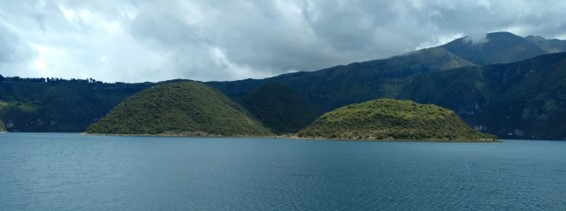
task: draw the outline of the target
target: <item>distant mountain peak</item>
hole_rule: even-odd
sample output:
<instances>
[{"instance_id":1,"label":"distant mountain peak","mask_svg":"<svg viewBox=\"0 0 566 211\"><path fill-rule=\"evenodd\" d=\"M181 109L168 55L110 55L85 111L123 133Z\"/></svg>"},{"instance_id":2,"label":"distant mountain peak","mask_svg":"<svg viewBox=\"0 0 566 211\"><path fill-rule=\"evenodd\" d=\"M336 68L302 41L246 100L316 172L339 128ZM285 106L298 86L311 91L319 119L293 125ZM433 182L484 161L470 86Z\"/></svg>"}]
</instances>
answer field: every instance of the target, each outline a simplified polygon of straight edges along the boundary
<instances>
[{"instance_id":1,"label":"distant mountain peak","mask_svg":"<svg viewBox=\"0 0 566 211\"><path fill-rule=\"evenodd\" d=\"M566 41L561 40L557 39L546 39L541 36L537 36L531 35L524 38L548 53L557 53L566 51Z\"/></svg>"},{"instance_id":2,"label":"distant mountain peak","mask_svg":"<svg viewBox=\"0 0 566 211\"><path fill-rule=\"evenodd\" d=\"M501 31L499 32L493 32L487 33L485 34L489 37L521 37L517 35L510 32L505 31Z\"/></svg>"},{"instance_id":3,"label":"distant mountain peak","mask_svg":"<svg viewBox=\"0 0 566 211\"><path fill-rule=\"evenodd\" d=\"M522 37L509 32L493 32L488 33L483 36L476 36L472 35L460 38L446 44L440 47L445 49L458 56L479 65L483 65L514 62L534 57L544 54L562 52L566 51L566 41L556 40L548 40L544 38L532 36Z\"/></svg>"},{"instance_id":4,"label":"distant mountain peak","mask_svg":"<svg viewBox=\"0 0 566 211\"><path fill-rule=\"evenodd\" d=\"M399 56L391 57L386 63L387 68L392 70L399 69L398 71L405 69L410 69L412 66L407 64L419 64L423 67L425 67L431 71L438 71L451 69L468 66L474 66L474 64L460 57L443 48L435 47L431 48L423 49Z\"/></svg>"},{"instance_id":5,"label":"distant mountain peak","mask_svg":"<svg viewBox=\"0 0 566 211\"><path fill-rule=\"evenodd\" d=\"M489 42L489 40L487 36L488 35L484 33L482 34L470 35L463 37L461 41L469 45L481 45L485 43Z\"/></svg>"}]
</instances>

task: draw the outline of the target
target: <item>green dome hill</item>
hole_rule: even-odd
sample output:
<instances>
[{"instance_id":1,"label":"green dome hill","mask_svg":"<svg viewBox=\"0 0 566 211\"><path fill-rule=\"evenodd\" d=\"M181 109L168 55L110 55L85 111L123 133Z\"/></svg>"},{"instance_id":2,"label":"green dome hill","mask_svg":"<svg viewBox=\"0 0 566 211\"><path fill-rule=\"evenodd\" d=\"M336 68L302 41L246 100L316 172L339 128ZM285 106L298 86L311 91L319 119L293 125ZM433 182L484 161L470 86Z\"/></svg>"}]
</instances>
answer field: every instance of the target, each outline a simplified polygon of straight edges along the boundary
<instances>
[{"instance_id":1,"label":"green dome hill","mask_svg":"<svg viewBox=\"0 0 566 211\"><path fill-rule=\"evenodd\" d=\"M362 103L354 104L339 108L325 114L320 117L312 124L298 133L298 137L307 138L335 139L374 140L404 140L427 141L494 141L497 137L490 135L481 133L476 131L464 123L453 111L433 105L421 104L406 100L380 99Z\"/></svg>"},{"instance_id":2,"label":"green dome hill","mask_svg":"<svg viewBox=\"0 0 566 211\"><path fill-rule=\"evenodd\" d=\"M124 100L103 118L89 127L86 132L97 134L134 134L167 135L210 136L260 136L271 135L270 131L264 127L243 108L224 95L202 83L196 82L180 82L182 83L161 84L147 89Z\"/></svg>"}]
</instances>

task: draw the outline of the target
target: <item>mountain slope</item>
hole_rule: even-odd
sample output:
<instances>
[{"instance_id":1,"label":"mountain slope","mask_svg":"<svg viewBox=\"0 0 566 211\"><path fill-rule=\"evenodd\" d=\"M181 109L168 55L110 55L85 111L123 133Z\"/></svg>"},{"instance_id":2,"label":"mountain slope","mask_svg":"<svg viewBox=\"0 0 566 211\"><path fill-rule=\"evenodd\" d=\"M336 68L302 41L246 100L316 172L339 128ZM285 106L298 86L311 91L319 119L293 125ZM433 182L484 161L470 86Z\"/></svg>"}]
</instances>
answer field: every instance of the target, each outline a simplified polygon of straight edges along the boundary
<instances>
[{"instance_id":1,"label":"mountain slope","mask_svg":"<svg viewBox=\"0 0 566 211\"><path fill-rule=\"evenodd\" d=\"M341 106L383 97L395 97L410 80L415 76L425 73L474 65L469 62L460 58L441 48L430 48L404 55L382 60L354 63L344 66L338 66L313 72L302 72L286 74L271 78L256 80L252 79L228 82L209 82L208 84L216 88L231 97L240 98L247 95L262 85L270 83L277 83L286 85L305 98L316 108L323 111L328 111Z\"/></svg>"},{"instance_id":2,"label":"mountain slope","mask_svg":"<svg viewBox=\"0 0 566 211\"><path fill-rule=\"evenodd\" d=\"M223 136L256 136L271 135L270 131L254 119L240 106L219 92L199 82L183 82L158 85L147 89L125 100L113 109L110 113L87 129L87 133L116 134L160 134L164 135L175 134L198 136L204 135Z\"/></svg>"},{"instance_id":3,"label":"mountain slope","mask_svg":"<svg viewBox=\"0 0 566 211\"><path fill-rule=\"evenodd\" d=\"M247 95L253 90L266 83L279 83L288 86L298 94L306 98L309 103L321 111L329 111L338 107L350 104L378 98L392 98L411 99L425 103L434 103L455 110L468 123L484 130L488 127L487 131L506 137L517 137L519 133L525 138L531 137L556 139L558 132L545 132L544 134L527 136L523 126L512 129L501 125L495 125L489 115L483 114L486 108L496 102L500 105L505 101L510 99L511 92L502 92L497 90L507 90L509 85L515 87L518 81L508 78L500 83L490 83L491 74L486 74L483 67L476 65L468 60L482 64L488 64L506 62L514 62L550 52L565 51L566 41L558 40L549 40L539 37L530 36L525 38L504 32L487 34L486 42L472 43L466 38L458 39L443 46L427 49L387 59L364 62L330 68L313 72L303 72L286 74L271 78L259 80L247 80L228 82L211 82L210 84L230 96L236 98L240 98ZM457 69L463 67L462 71L444 71ZM507 112L496 112L496 116ZM513 75L510 70L506 75ZM540 130L548 130L542 126ZM525 90L530 92L538 89ZM498 67L494 65L490 70Z\"/></svg>"},{"instance_id":4,"label":"mountain slope","mask_svg":"<svg viewBox=\"0 0 566 211\"><path fill-rule=\"evenodd\" d=\"M551 67L550 61L544 61L540 67L531 65L538 70L530 73L531 66L512 67L505 65L487 68L475 66L470 60L493 63L516 60L546 52L560 52L566 50L565 41L532 36L523 38L509 33L493 33L488 36L488 42L471 43L464 39L460 39L443 46L423 50L387 59L377 60L333 67L313 72L301 72L286 74L266 79L208 83L251 110L257 106L265 112L254 114L260 119L268 119L274 116L266 103L279 104L278 97L268 98L267 102L248 99L250 103L246 104L245 98L252 95L264 85L278 83L289 88L293 95L306 100L307 106L321 112L329 111L341 106L383 97L398 98L409 98L421 102L433 102L452 109L459 113L467 123L500 134L512 134L504 137L545 138L562 139L562 133L554 125L561 125L560 121L552 122L547 118L560 119L564 114L554 108L561 100L561 86L550 77L560 78L560 72L547 71L543 74L538 74L544 65ZM34 79L6 78L0 76L0 119L4 121L8 131L44 131L55 132L59 131L74 132L83 131L91 124L106 114L123 99L155 84L153 83L131 84L118 83L110 84L87 80ZM291 121L276 123L282 126L280 131L292 131L300 127ZM523 82L523 78L531 78L536 74L538 78L535 83L548 84L542 89L531 84ZM524 116L527 120L502 121L501 125L495 124L493 120L519 118ZM520 123L531 119L537 115L536 127ZM433 73L462 67L471 67L439 74ZM449 51L445 46L456 45L455 50ZM292 114L292 109L283 109L285 114ZM531 102L523 107L515 107L526 102ZM274 112L281 112L278 107L272 107ZM466 51L471 45L475 45L472 50ZM497 71L501 68L507 68L507 71ZM161 83L179 82L175 80ZM536 102L532 99L543 99ZM276 124L269 127L277 128Z\"/></svg>"},{"instance_id":5,"label":"mountain slope","mask_svg":"<svg viewBox=\"0 0 566 211\"><path fill-rule=\"evenodd\" d=\"M560 139L566 139L566 124L563 120L566 115L566 53L560 53L541 56L516 63L464 68L427 74L418 77L399 94L401 99L410 99L422 103L432 103L455 110L471 125L504 138Z\"/></svg>"},{"instance_id":6,"label":"mountain slope","mask_svg":"<svg viewBox=\"0 0 566 211\"><path fill-rule=\"evenodd\" d=\"M562 40L554 39L546 39L540 36L534 36L530 35L532 36L527 36L525 39L542 49L547 53L554 53L565 52L566 50L566 41Z\"/></svg>"},{"instance_id":7,"label":"mountain slope","mask_svg":"<svg viewBox=\"0 0 566 211\"><path fill-rule=\"evenodd\" d=\"M305 127L314 121L318 117L319 113L302 97L296 94L290 89L287 86L279 84L266 84L253 92L249 95L243 98L243 105L264 125L276 133L294 133Z\"/></svg>"},{"instance_id":8,"label":"mountain slope","mask_svg":"<svg viewBox=\"0 0 566 211\"><path fill-rule=\"evenodd\" d=\"M485 40L472 40L468 37L459 38L442 46L441 47L460 57L476 64L484 65L514 62L550 53L562 52L566 51L566 41L556 40L547 40L541 37L530 36L525 38L513 34L508 32L487 33Z\"/></svg>"},{"instance_id":9,"label":"mountain slope","mask_svg":"<svg viewBox=\"0 0 566 211\"><path fill-rule=\"evenodd\" d=\"M452 111L432 105L428 105L418 104L411 101L404 101L388 99L380 99L357 104L350 105L336 109L323 115L312 124L298 133L298 137L315 138L378 140L388 139L395 140L434 140L457 141L493 141L495 137L477 132L468 126Z\"/></svg>"},{"instance_id":10,"label":"mountain slope","mask_svg":"<svg viewBox=\"0 0 566 211\"><path fill-rule=\"evenodd\" d=\"M33 79L5 78L0 83L0 117L4 122L8 131L21 132L82 132L91 124L106 114L123 99L153 85L149 83L132 84L120 83L111 84L90 80Z\"/></svg>"}]
</instances>

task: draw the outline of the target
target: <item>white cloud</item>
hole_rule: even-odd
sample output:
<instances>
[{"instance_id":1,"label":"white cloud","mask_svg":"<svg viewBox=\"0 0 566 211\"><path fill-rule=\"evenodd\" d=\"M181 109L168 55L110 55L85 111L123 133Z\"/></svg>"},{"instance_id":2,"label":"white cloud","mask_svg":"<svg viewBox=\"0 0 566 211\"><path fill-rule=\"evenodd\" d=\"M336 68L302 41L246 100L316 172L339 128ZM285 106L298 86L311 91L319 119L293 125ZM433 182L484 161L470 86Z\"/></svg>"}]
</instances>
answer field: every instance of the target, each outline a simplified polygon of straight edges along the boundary
<instances>
[{"instance_id":1,"label":"white cloud","mask_svg":"<svg viewBox=\"0 0 566 211\"><path fill-rule=\"evenodd\" d=\"M430 40L422 42L422 43L415 48L415 50L419 50L423 49L437 46L442 45L454 40L466 36L463 34L456 33L454 34L449 34L437 36L432 36L431 35Z\"/></svg>"},{"instance_id":2,"label":"white cloud","mask_svg":"<svg viewBox=\"0 0 566 211\"><path fill-rule=\"evenodd\" d=\"M564 39L566 28L562 16L566 2L558 0L543 0L539 1L473 0L454 1L444 0L410 0L388 1L354 0L350 1L328 0L262 0L240 1L216 0L167 0L161 1L139 0L120 1L102 0L85 1L63 0L4 0L0 9L0 74L29 77L93 78L108 81L156 81L177 78L186 78L198 80L228 80L264 77L296 70L314 70L340 64L387 57L413 50L439 45L466 34L477 42L486 32L508 31L524 36L532 34Z\"/></svg>"}]
</instances>

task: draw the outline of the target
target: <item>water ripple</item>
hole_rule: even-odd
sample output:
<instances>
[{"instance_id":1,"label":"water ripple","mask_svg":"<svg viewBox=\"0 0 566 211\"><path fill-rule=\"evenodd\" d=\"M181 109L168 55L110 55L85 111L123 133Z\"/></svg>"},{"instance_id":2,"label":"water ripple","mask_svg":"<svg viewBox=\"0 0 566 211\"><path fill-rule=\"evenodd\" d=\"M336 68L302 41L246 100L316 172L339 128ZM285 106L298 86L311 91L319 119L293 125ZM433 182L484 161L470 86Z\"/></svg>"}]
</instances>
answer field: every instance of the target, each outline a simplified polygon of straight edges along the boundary
<instances>
[{"instance_id":1,"label":"water ripple","mask_svg":"<svg viewBox=\"0 0 566 211\"><path fill-rule=\"evenodd\" d=\"M502 144L401 143L383 143L302 141L274 139L221 139L83 136L76 134L15 134L7 133L0 138L0 210L562 210L566 207L566 148L566 142L506 141Z\"/></svg>"}]
</instances>

